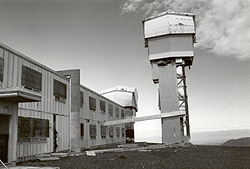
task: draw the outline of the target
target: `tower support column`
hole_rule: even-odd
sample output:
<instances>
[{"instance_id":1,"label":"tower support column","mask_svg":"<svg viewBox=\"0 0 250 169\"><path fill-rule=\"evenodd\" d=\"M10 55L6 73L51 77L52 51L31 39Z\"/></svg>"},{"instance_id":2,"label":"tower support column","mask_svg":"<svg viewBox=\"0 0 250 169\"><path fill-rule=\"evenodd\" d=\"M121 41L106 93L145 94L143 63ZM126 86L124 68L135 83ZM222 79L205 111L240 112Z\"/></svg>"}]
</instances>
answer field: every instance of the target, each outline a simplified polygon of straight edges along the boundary
<instances>
[{"instance_id":1,"label":"tower support column","mask_svg":"<svg viewBox=\"0 0 250 169\"><path fill-rule=\"evenodd\" d=\"M174 61L171 61L171 63L164 65L166 64L158 64L159 68L159 102L161 113L171 112L174 111L179 111L178 89L177 84L177 76L176 65ZM162 118L161 122L162 130L162 142L166 144L171 144L178 143L182 142L184 138L183 137L182 127L180 124L181 117L177 115L177 117L166 118Z\"/></svg>"}]
</instances>

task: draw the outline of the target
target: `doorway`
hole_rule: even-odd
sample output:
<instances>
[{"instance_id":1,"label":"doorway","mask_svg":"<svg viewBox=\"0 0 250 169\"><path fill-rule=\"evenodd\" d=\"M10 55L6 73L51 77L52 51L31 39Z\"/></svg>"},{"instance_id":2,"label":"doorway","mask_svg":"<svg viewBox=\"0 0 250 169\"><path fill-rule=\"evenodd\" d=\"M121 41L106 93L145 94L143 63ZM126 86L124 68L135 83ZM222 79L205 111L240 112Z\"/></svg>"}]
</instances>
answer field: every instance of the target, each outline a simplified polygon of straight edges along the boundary
<instances>
[{"instance_id":1,"label":"doorway","mask_svg":"<svg viewBox=\"0 0 250 169\"><path fill-rule=\"evenodd\" d=\"M8 161L8 148L9 132L9 117L11 116L5 115L0 114L0 159L5 163L9 162Z\"/></svg>"}]
</instances>

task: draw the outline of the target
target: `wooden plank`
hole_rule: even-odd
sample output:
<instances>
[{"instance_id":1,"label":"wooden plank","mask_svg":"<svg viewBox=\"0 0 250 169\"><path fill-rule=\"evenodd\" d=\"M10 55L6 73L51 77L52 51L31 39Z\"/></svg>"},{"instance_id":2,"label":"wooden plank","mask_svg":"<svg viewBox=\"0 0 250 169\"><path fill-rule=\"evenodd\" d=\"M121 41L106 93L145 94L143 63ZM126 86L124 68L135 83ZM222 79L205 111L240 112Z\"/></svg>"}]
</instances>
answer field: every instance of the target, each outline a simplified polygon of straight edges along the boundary
<instances>
[{"instance_id":1,"label":"wooden plank","mask_svg":"<svg viewBox=\"0 0 250 169\"><path fill-rule=\"evenodd\" d=\"M125 119L120 120L108 121L104 122L104 126L114 125L121 124L130 123L134 122L150 120L164 118L169 118L179 116L184 116L185 114L185 112L183 111L172 111L174 112L161 113L161 114L146 116L141 117L137 117Z\"/></svg>"}]
</instances>

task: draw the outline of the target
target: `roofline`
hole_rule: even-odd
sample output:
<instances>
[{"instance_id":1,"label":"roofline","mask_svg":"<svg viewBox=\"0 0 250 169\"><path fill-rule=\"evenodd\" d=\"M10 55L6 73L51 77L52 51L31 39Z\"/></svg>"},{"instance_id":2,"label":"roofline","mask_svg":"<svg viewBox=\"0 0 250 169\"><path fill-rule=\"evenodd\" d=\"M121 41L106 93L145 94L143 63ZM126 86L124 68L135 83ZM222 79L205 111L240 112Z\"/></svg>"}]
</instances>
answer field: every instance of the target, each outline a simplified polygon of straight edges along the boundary
<instances>
[{"instance_id":1,"label":"roofline","mask_svg":"<svg viewBox=\"0 0 250 169\"><path fill-rule=\"evenodd\" d=\"M0 47L5 50L11 53L12 53L28 62L30 62L35 65L44 69L62 78L68 81L70 80L56 71L36 61L21 53L11 48L6 45L5 45L0 42Z\"/></svg>"},{"instance_id":2,"label":"roofline","mask_svg":"<svg viewBox=\"0 0 250 169\"><path fill-rule=\"evenodd\" d=\"M195 17L195 14L191 13L178 12L172 11L167 11L150 17L148 18L143 19L142 21L143 23L150 20L163 16L168 14L173 15L189 16Z\"/></svg>"},{"instance_id":3,"label":"roofline","mask_svg":"<svg viewBox=\"0 0 250 169\"><path fill-rule=\"evenodd\" d=\"M121 90L115 89L115 90L103 92L99 93L102 95L103 94L111 93L117 91L121 92L134 93L133 91Z\"/></svg>"},{"instance_id":4,"label":"roofline","mask_svg":"<svg viewBox=\"0 0 250 169\"><path fill-rule=\"evenodd\" d=\"M118 103L104 96L99 93L98 93L95 91L87 87L82 85L83 84L80 84L80 88L82 88L88 90L88 91L93 93L97 95L101 98L103 98L113 103L114 104L115 104L122 107L122 108L126 109L126 107L121 105Z\"/></svg>"}]
</instances>

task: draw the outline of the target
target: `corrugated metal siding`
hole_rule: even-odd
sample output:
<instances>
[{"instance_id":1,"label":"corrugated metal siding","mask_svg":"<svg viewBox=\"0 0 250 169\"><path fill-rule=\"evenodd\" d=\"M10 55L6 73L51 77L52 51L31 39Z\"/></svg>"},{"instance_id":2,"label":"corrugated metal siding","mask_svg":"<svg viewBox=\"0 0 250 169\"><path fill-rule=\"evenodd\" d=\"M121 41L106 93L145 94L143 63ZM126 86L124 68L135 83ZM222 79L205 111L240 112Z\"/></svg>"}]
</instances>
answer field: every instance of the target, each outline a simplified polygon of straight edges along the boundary
<instances>
[{"instance_id":1,"label":"corrugated metal siding","mask_svg":"<svg viewBox=\"0 0 250 169\"><path fill-rule=\"evenodd\" d=\"M4 71L3 82L0 88L22 88L21 84L22 70L22 65L26 66L41 73L42 73L42 90L41 92L42 98L41 102L19 103L19 109L18 116L37 118L42 119L48 119L50 122L50 137L46 139L46 143L18 143L17 148L17 157L22 157L29 156L42 153L53 152L53 114L57 114L57 122L56 127L58 131L58 151L65 150L69 149L70 143L70 95L70 82L64 78L56 75L56 73L52 73L51 70L47 70L43 67L28 61L28 60L16 55L10 51L4 50L0 47L0 54L4 59ZM53 80L55 79L67 85L67 98L64 103L60 102L54 100L53 91Z\"/></svg>"}]
</instances>

